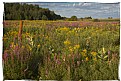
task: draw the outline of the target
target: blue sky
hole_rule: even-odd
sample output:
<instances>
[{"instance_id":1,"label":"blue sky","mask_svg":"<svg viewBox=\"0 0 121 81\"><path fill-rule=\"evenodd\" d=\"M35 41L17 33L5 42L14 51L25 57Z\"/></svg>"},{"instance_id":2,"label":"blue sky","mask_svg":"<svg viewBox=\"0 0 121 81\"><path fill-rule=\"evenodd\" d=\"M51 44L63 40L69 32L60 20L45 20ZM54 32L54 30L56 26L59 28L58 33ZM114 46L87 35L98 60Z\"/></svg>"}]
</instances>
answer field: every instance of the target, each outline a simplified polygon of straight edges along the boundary
<instances>
[{"instance_id":1,"label":"blue sky","mask_svg":"<svg viewBox=\"0 0 121 81\"><path fill-rule=\"evenodd\" d=\"M119 18L120 16L120 4L118 3L101 3L91 2L93 3L89 2L39 2L35 3L27 3L30 4L36 4L43 8L49 8L50 10L55 12L55 13L64 17L70 17L74 15L78 17L78 18L83 17L92 16L90 17L97 18L109 18L107 17Z\"/></svg>"}]
</instances>

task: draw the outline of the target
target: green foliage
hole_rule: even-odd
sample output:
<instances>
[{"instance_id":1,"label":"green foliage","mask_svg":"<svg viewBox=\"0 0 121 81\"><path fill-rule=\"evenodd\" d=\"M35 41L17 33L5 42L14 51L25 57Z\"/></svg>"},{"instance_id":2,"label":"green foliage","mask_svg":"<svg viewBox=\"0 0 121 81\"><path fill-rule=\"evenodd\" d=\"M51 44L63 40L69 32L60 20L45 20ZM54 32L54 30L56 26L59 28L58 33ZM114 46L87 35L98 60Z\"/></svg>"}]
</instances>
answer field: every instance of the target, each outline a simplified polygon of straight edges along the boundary
<instances>
[{"instance_id":1,"label":"green foliage","mask_svg":"<svg viewBox=\"0 0 121 81\"><path fill-rule=\"evenodd\" d=\"M76 16L72 16L69 20L72 21L77 21L78 20Z\"/></svg>"},{"instance_id":2,"label":"green foliage","mask_svg":"<svg viewBox=\"0 0 121 81\"><path fill-rule=\"evenodd\" d=\"M112 17L108 17L108 19L114 19Z\"/></svg>"},{"instance_id":3,"label":"green foliage","mask_svg":"<svg viewBox=\"0 0 121 81\"><path fill-rule=\"evenodd\" d=\"M45 15L48 19L49 20L54 20L61 19L61 16L56 14L52 11L51 11L47 8L42 8L37 5L31 5L33 4L30 5L25 3L19 4L21 3L4 3L5 7L4 5L5 15L5 20L41 20L43 15Z\"/></svg>"},{"instance_id":4,"label":"green foliage","mask_svg":"<svg viewBox=\"0 0 121 81\"><path fill-rule=\"evenodd\" d=\"M93 22L99 22L101 20L97 19L93 19Z\"/></svg>"},{"instance_id":5,"label":"green foliage","mask_svg":"<svg viewBox=\"0 0 121 81\"><path fill-rule=\"evenodd\" d=\"M45 15L43 15L42 18L42 20L48 20L47 16Z\"/></svg>"},{"instance_id":6,"label":"green foliage","mask_svg":"<svg viewBox=\"0 0 121 81\"><path fill-rule=\"evenodd\" d=\"M90 17L86 17L83 19L92 19L91 15Z\"/></svg>"}]
</instances>

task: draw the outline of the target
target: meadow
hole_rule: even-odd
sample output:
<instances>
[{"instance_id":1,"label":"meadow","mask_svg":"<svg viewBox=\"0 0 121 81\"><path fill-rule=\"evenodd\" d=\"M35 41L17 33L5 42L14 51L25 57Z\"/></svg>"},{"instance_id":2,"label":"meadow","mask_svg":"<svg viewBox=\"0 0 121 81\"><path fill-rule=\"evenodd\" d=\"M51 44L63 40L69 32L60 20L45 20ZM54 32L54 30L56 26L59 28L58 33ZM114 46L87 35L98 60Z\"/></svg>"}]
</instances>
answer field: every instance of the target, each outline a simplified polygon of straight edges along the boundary
<instances>
[{"instance_id":1,"label":"meadow","mask_svg":"<svg viewBox=\"0 0 121 81\"><path fill-rule=\"evenodd\" d=\"M102 80L118 80L119 61L120 49L119 50L120 44L120 25L119 21L107 22L101 21L103 22L83 21L48 21L30 20L32 21L27 20L23 20L23 26L21 36L21 42L18 38L18 33L20 25L20 21L14 20L7 20L9 21L4 21L3 26L3 31L4 29L3 36L3 69L4 79L15 79L13 80L20 79L45 80L68 80L81 81Z\"/></svg>"}]
</instances>

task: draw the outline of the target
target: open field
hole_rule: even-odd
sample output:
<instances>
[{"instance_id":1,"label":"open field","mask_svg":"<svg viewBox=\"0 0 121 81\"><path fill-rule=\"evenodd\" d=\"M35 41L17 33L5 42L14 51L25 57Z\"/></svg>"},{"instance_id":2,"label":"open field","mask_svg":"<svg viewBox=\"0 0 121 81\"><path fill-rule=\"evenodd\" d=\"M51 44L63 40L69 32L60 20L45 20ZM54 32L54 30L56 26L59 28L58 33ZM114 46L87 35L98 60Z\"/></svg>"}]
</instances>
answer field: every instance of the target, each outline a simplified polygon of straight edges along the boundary
<instances>
[{"instance_id":1,"label":"open field","mask_svg":"<svg viewBox=\"0 0 121 81\"><path fill-rule=\"evenodd\" d=\"M38 21L40 20L33 21L35 20L29 21L27 20L23 21L22 29L22 33L18 33L19 29L20 25L20 21L11 20L4 22L4 28L3 26L4 31L3 42L3 65L4 79L35 79L40 80L38 79L47 80L73 80L77 81L82 80L80 81L101 80L115 80L119 79L118 75L119 63L119 57L120 37L120 23L117 21L109 22L105 22L79 21ZM18 34L22 37L20 41Z\"/></svg>"}]
</instances>

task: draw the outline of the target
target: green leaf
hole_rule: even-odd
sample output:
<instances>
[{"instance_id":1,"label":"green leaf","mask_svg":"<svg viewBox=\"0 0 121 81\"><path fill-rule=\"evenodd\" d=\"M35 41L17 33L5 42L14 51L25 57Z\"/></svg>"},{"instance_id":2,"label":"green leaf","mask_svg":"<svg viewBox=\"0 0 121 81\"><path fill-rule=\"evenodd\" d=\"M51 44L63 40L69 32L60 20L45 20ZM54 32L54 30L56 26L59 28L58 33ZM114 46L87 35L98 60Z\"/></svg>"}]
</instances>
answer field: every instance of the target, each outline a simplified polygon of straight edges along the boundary
<instances>
[{"instance_id":1,"label":"green leaf","mask_svg":"<svg viewBox=\"0 0 121 81\"><path fill-rule=\"evenodd\" d=\"M101 56L97 55L99 59L100 57L101 59Z\"/></svg>"},{"instance_id":2,"label":"green leaf","mask_svg":"<svg viewBox=\"0 0 121 81\"><path fill-rule=\"evenodd\" d=\"M103 59L105 59L109 56L107 55L103 57L105 58Z\"/></svg>"}]
</instances>

